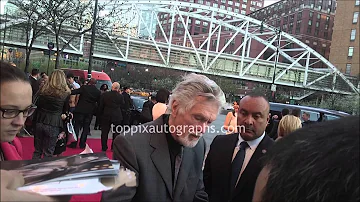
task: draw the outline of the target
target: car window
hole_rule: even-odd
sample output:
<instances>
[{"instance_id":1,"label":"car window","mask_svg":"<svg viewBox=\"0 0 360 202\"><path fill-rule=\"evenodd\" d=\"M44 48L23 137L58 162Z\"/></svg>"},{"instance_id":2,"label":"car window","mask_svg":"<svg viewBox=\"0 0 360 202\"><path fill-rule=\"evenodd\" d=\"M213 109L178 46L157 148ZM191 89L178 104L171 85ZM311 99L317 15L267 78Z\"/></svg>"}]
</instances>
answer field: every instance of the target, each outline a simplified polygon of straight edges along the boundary
<instances>
[{"instance_id":1,"label":"car window","mask_svg":"<svg viewBox=\"0 0 360 202\"><path fill-rule=\"evenodd\" d=\"M135 108L140 110L143 108L143 104L147 101L146 100L137 98L132 98L134 106L135 106Z\"/></svg>"}]
</instances>

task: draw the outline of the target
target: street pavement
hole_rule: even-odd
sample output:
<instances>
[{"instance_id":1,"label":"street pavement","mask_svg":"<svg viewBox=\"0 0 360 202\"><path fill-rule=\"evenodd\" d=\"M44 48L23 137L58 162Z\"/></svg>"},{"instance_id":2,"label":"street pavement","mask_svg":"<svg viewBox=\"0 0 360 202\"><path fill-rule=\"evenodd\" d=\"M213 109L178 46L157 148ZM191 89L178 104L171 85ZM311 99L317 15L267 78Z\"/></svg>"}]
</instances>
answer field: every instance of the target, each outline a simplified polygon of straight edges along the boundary
<instances>
[{"instance_id":1,"label":"street pavement","mask_svg":"<svg viewBox=\"0 0 360 202\"><path fill-rule=\"evenodd\" d=\"M204 136L203 136L206 142L207 147L207 151L209 149L210 145L215 137L215 136L219 135L223 135L225 134L224 130L222 133L221 129L224 123L226 115L222 114L219 114L217 118L209 127L208 132L205 133ZM101 131L99 130L94 130L94 126L96 117L94 117L91 124L90 129L91 136L88 136L88 138L100 139L101 137ZM109 134L109 139L113 138L112 137L112 135L110 132Z\"/></svg>"}]
</instances>

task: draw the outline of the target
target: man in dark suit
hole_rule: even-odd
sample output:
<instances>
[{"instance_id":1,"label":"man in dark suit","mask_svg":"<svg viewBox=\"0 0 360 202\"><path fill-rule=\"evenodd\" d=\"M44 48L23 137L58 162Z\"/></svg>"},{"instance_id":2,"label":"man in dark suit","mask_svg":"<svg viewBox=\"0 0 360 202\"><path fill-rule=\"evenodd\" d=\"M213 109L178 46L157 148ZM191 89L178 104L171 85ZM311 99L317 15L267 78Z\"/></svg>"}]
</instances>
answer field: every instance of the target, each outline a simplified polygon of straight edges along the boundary
<instances>
[{"instance_id":1,"label":"man in dark suit","mask_svg":"<svg viewBox=\"0 0 360 202\"><path fill-rule=\"evenodd\" d=\"M130 88L128 87L124 87L123 90L122 94L124 101L124 105L122 109L122 117L123 115L122 125L130 125L130 111L133 106L133 102L130 96Z\"/></svg>"},{"instance_id":2,"label":"man in dark suit","mask_svg":"<svg viewBox=\"0 0 360 202\"><path fill-rule=\"evenodd\" d=\"M31 75L29 77L30 83L32 88L33 96L38 92L40 83L38 80L40 76L40 74L39 69L34 69L36 68L32 69ZM34 100L34 97L33 98Z\"/></svg>"},{"instance_id":3,"label":"man in dark suit","mask_svg":"<svg viewBox=\"0 0 360 202\"><path fill-rule=\"evenodd\" d=\"M202 168L206 147L205 142L202 136L206 131L208 125L215 120L222 104L224 103L225 97L219 86L213 81L202 75L191 74L184 77L184 82L180 82L174 90L169 102L169 108L172 114L165 114L151 122L141 125L132 128L131 132L126 133L117 137L114 143L114 159L119 160L121 165L135 172L137 179L137 187L129 187L123 186L112 191L103 193L102 201L137 201L158 202L184 201L205 202L209 200L204 190Z\"/></svg>"},{"instance_id":4,"label":"man in dark suit","mask_svg":"<svg viewBox=\"0 0 360 202\"><path fill-rule=\"evenodd\" d=\"M271 139L276 140L278 136L277 131L278 133L278 126L281 119L283 117L286 115L288 115L290 111L288 110L290 109L288 109L286 108L282 109L281 113L281 117L277 120L273 118L272 122L273 122L272 126L273 125L271 130L269 134L268 134L270 138L273 138Z\"/></svg>"},{"instance_id":5,"label":"man in dark suit","mask_svg":"<svg viewBox=\"0 0 360 202\"><path fill-rule=\"evenodd\" d=\"M213 141L205 162L204 175L204 179L205 189L209 196L209 201L231 201L251 202L257 177L262 168L259 160L273 144L273 140L266 135L265 131L269 118L269 113L270 105L264 96L257 94L251 94L244 97L240 102L238 116L238 133L227 135L218 135Z\"/></svg>"},{"instance_id":6,"label":"man in dark suit","mask_svg":"<svg viewBox=\"0 0 360 202\"><path fill-rule=\"evenodd\" d=\"M74 113L74 122L75 120L74 131L79 138L80 129L82 129L81 140L80 138L79 148L85 148L86 144L87 136L90 132L90 126L92 119L94 113L96 112L98 103L99 103L101 94L100 90L96 88L95 84L97 79L91 78L88 85L83 85L78 89L72 90L72 95L79 94L79 100L75 108ZM76 148L78 142L72 142L68 147Z\"/></svg>"},{"instance_id":7,"label":"man in dark suit","mask_svg":"<svg viewBox=\"0 0 360 202\"><path fill-rule=\"evenodd\" d=\"M114 129L121 124L123 118L122 117L122 113L121 108L122 108L124 104L124 100L122 96L119 91L120 91L120 85L117 81L112 84L112 89L110 92L106 92L101 95L99 109L98 113L101 117L102 115L101 128L101 137L102 151L106 151L108 149L107 144L108 136L110 129L112 123L113 125L113 141L114 141L116 137L119 133ZM112 144L111 149L113 149L113 143Z\"/></svg>"}]
</instances>

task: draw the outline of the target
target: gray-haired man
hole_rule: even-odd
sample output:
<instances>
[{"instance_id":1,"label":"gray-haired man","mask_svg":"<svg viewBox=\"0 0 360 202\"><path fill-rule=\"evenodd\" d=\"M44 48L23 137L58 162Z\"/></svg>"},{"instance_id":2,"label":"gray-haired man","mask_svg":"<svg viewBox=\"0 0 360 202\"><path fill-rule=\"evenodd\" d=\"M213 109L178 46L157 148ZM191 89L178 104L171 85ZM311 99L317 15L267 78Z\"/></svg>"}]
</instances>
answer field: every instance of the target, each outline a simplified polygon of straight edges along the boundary
<instances>
[{"instance_id":1,"label":"gray-haired man","mask_svg":"<svg viewBox=\"0 0 360 202\"><path fill-rule=\"evenodd\" d=\"M105 192L103 195L103 201L184 201L208 201L208 196L204 190L202 168L206 147L205 142L202 136L205 132L208 125L216 119L220 108L225 100L224 94L217 84L203 75L189 74L175 88L169 102L169 108L170 114L165 114L152 122L133 128L133 131L138 130L135 134L128 133L117 137L114 143L114 159L119 160L122 165L130 169L136 173L138 183L137 187L121 187L111 192Z\"/></svg>"}]
</instances>

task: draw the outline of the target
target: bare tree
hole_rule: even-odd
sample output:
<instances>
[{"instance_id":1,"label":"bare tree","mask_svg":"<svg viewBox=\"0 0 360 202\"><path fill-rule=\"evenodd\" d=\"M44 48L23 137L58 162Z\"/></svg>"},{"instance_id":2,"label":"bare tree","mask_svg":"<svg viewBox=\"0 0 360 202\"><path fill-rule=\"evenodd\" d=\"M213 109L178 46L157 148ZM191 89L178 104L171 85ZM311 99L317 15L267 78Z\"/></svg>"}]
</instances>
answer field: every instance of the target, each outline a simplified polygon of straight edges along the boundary
<instances>
[{"instance_id":1,"label":"bare tree","mask_svg":"<svg viewBox=\"0 0 360 202\"><path fill-rule=\"evenodd\" d=\"M40 8L36 0L26 0L28 1L20 0L12 0L8 2L16 6L19 10L17 13L18 16L16 16L20 21L25 20L16 26L18 26L22 29L24 30L26 37L26 48L25 46L26 54L25 67L24 72L28 72L31 51L34 43L37 38L47 32L46 25L45 16L43 15L41 16L37 14L37 10Z\"/></svg>"},{"instance_id":2,"label":"bare tree","mask_svg":"<svg viewBox=\"0 0 360 202\"><path fill-rule=\"evenodd\" d=\"M94 0L41 0L36 4L42 5L43 10L39 10L38 14L48 16L49 27L55 36L56 58L55 68L58 68L59 64L59 57L67 46L76 38L92 30L93 26L99 31L100 30L108 31L114 23L121 22L121 15L125 12L121 10L121 5L120 0L105 1L98 5L98 11L96 21L97 22L93 23L94 5ZM61 36L66 34L66 39L64 35L62 45L60 45ZM99 15L100 12L103 15Z\"/></svg>"}]
</instances>

